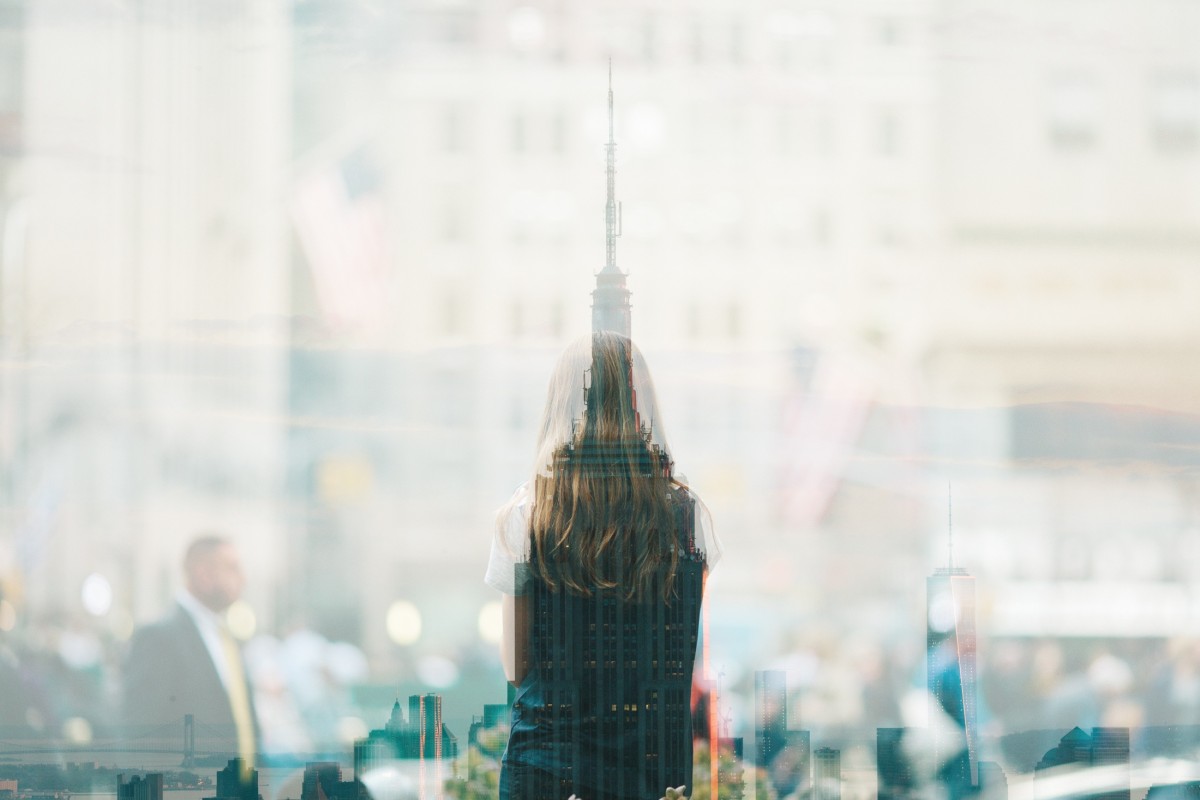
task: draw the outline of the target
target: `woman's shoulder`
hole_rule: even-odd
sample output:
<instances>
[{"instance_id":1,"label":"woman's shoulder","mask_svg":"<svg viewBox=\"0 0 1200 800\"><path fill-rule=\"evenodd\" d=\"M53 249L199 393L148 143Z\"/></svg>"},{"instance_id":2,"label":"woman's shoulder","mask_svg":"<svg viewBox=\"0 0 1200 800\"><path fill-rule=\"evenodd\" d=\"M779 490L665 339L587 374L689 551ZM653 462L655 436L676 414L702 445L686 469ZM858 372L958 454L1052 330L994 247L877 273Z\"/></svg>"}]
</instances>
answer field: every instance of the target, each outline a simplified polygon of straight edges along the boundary
<instances>
[{"instance_id":1,"label":"woman's shoulder","mask_svg":"<svg viewBox=\"0 0 1200 800\"><path fill-rule=\"evenodd\" d=\"M510 499L497 510L494 534L485 582L504 593L512 595L522 594L527 584L527 571L524 564L528 559L528 529L529 499L525 484L519 486Z\"/></svg>"},{"instance_id":2,"label":"woman's shoulder","mask_svg":"<svg viewBox=\"0 0 1200 800\"><path fill-rule=\"evenodd\" d=\"M710 572L721 556L722 548L713 526L711 515L707 507L693 488L681 476L677 476L672 488L672 498L680 513L684 515L689 522L685 527L689 535L691 550L701 556Z\"/></svg>"},{"instance_id":3,"label":"woman's shoulder","mask_svg":"<svg viewBox=\"0 0 1200 800\"><path fill-rule=\"evenodd\" d=\"M508 537L523 540L528 531L532 502L532 494L527 483L522 483L515 490L512 496L498 511L498 521L506 531Z\"/></svg>"}]
</instances>

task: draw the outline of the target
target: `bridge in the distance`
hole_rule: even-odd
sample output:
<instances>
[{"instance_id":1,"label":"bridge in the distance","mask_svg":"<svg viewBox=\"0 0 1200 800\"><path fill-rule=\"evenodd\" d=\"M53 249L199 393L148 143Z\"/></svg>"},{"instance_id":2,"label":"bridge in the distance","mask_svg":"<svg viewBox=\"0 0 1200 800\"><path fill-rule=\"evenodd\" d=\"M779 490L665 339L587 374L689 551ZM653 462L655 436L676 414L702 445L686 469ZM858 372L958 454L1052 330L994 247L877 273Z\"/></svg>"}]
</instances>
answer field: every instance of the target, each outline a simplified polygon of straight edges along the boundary
<instances>
[{"instance_id":1,"label":"bridge in the distance","mask_svg":"<svg viewBox=\"0 0 1200 800\"><path fill-rule=\"evenodd\" d=\"M61 740L42 738L22 740L12 738L0 739L0 757L18 757L51 754L67 756L106 753L179 754L182 768L196 766L198 762L235 757L237 753L236 732L223 727L195 723L194 715L188 714L182 718L182 737L178 721L156 726L129 726L107 738L80 740ZM201 746L197 746L198 735Z\"/></svg>"}]
</instances>

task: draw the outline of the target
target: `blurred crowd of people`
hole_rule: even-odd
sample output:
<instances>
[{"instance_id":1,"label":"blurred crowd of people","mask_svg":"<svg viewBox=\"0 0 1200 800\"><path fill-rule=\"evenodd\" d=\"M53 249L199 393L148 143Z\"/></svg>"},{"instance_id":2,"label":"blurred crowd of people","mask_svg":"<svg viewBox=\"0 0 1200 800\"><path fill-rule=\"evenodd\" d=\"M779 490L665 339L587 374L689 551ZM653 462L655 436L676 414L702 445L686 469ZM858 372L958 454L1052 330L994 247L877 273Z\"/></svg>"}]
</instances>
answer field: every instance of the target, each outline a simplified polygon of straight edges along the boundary
<instances>
[{"instance_id":1,"label":"blurred crowd of people","mask_svg":"<svg viewBox=\"0 0 1200 800\"><path fill-rule=\"evenodd\" d=\"M281 635L257 634L244 643L235 639L224 614L241 597L244 577L236 548L224 537L209 535L197 538L188 549L183 565L183 585L163 617L122 640L96 618L81 614L22 619L9 602L9 617L0 628L0 728L7 738L39 737L83 746L94 739L113 739L138 735L139 730L180 723L190 713L199 725L209 724L239 739L239 750L271 754L341 752L346 742L363 733L361 725L345 725L356 716L350 689L368 680L367 656L353 643L331 641L303 624L291 624Z\"/></svg>"},{"instance_id":2,"label":"blurred crowd of people","mask_svg":"<svg viewBox=\"0 0 1200 800\"><path fill-rule=\"evenodd\" d=\"M1151 756L1158 740L1138 734L1155 727L1200 725L1200 639L1056 639L1010 638L980 641L978 649L978 720L987 759L1012 763L1014 754L1005 751L1008 736L1034 731L1057 731L1104 726L1130 727L1134 755ZM778 657L760 666L750 666L728 685L722 702L735 736L753 730L753 669L771 669L787 671L789 727L811 731L813 744L839 748L874 742L877 727L924 727L928 713L926 651L906 643L887 646L867 639L817 630L792 636Z\"/></svg>"},{"instance_id":3,"label":"blurred crowd of people","mask_svg":"<svg viewBox=\"0 0 1200 800\"><path fill-rule=\"evenodd\" d=\"M1200 639L1015 639L981 640L979 650L979 724L988 757L998 761L1021 761L1021 753L1005 752L1010 735L1031 731L1115 726L1131 728L1134 755L1151 756L1158 740L1142 733L1156 727L1200 725ZM719 717L733 735L753 735L753 669L777 669L787 671L789 726L811 731L813 743L838 748L872 743L878 727L921 727L926 707L913 699L926 691L925 651L905 643L888 645L819 629L796 634L780 646L778 657L730 673L721 694ZM6 737L37 736L79 743L113 735L122 718L122 684L130 647L92 616L55 614L11 620L0 629L0 727ZM355 644L333 641L299 624L278 635L261 632L242 646L247 679L253 698L262 753L338 752L366 729L346 724L363 716L352 695L352 688L370 681L369 659ZM442 687L452 705L455 687Z\"/></svg>"},{"instance_id":4,"label":"blurred crowd of people","mask_svg":"<svg viewBox=\"0 0 1200 800\"><path fill-rule=\"evenodd\" d=\"M29 620L10 631L0 632L0 726L7 738L29 736L76 740L112 737L121 718L121 677L128 645L89 618L56 615ZM366 655L356 645L329 640L309 628L298 627L280 636L260 633L245 644L244 651L265 753L320 753L343 744L345 732L344 720L356 715L349 690L368 678Z\"/></svg>"}]
</instances>

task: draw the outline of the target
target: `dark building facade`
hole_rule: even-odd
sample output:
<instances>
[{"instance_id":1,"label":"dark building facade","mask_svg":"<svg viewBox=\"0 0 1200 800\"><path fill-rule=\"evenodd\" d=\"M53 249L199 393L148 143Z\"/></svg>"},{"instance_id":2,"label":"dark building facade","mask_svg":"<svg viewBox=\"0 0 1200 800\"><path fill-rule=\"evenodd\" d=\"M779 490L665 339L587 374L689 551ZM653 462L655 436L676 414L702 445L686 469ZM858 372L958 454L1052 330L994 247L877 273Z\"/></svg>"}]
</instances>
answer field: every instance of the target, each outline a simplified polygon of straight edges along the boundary
<instances>
[{"instance_id":1,"label":"dark building facade","mask_svg":"<svg viewBox=\"0 0 1200 800\"><path fill-rule=\"evenodd\" d=\"M214 797L204 800L260 800L259 787L259 775L258 770L248 766L241 757L229 760L226 766L216 773L216 793Z\"/></svg>"},{"instance_id":2,"label":"dark building facade","mask_svg":"<svg viewBox=\"0 0 1200 800\"><path fill-rule=\"evenodd\" d=\"M1181 783L1169 784L1159 784L1151 786L1146 795L1145 800L1200 800L1200 780Z\"/></svg>"},{"instance_id":3,"label":"dark building facade","mask_svg":"<svg viewBox=\"0 0 1200 800\"><path fill-rule=\"evenodd\" d=\"M615 145L612 134L612 89L608 95L610 132L607 148L606 265L597 276L593 299L593 333L613 332L623 336L620 370L595 350L588 376L582 432L555 453L550 478L555 486L571 486L576 479L627 488L634 480L669 495L670 531L646 530L643 535L671 535L675 539L660 544L677 559L668 600L665 571L659 568L642 595L630 595L624 586L598 587L585 595L535 579L530 588L530 676L517 695L508 748L533 754L547 766L543 779L554 784L529 787L538 796L660 796L665 787L692 783L692 677L699 634L705 560L698 538L695 500L689 492L673 482L673 464L638 414L631 344L629 294L614 255L620 215L615 200ZM568 543L560 542L530 555L530 572L541 577L554 572L557 561L566 561ZM615 547L606 552L604 571L615 575L629 556ZM618 434L605 428L622 419Z\"/></svg>"},{"instance_id":4,"label":"dark building facade","mask_svg":"<svg viewBox=\"0 0 1200 800\"><path fill-rule=\"evenodd\" d=\"M533 582L530 658L540 686L539 715L546 717L546 730L572 731L566 738L575 752L561 753L557 763L565 765L564 796L625 789L629 795L638 791L625 783L638 777L659 788L690 783L692 756L691 680L697 644L704 563L695 546L691 499L683 492L676 503L681 555L675 582L676 595L668 605L657 597L638 602L625 599L620 590L600 590L587 597L564 591L553 592L541 581ZM613 456L602 449L584 446L572 449L566 458L605 462ZM647 454L641 467L650 468ZM548 741L546 747L561 746Z\"/></svg>"},{"instance_id":5,"label":"dark building facade","mask_svg":"<svg viewBox=\"0 0 1200 800\"><path fill-rule=\"evenodd\" d=\"M310 762L305 766L300 800L371 800L364 785L358 780L343 781L340 764L334 762Z\"/></svg>"},{"instance_id":6,"label":"dark building facade","mask_svg":"<svg viewBox=\"0 0 1200 800\"><path fill-rule=\"evenodd\" d=\"M1074 769L1095 769L1099 785L1093 786L1091 791L1061 792L1043 783L1038 792L1051 791L1060 796L1093 800L1130 800L1129 749L1129 728L1097 727L1092 729L1090 734L1077 727L1063 736L1058 745L1048 751L1035 768L1035 780L1048 782L1061 778L1070 779L1069 773Z\"/></svg>"},{"instance_id":7,"label":"dark building facade","mask_svg":"<svg viewBox=\"0 0 1200 800\"><path fill-rule=\"evenodd\" d=\"M116 800L163 800L163 773L148 773L143 776L131 776L127 781L124 775L118 775L118 783Z\"/></svg>"},{"instance_id":8,"label":"dark building facade","mask_svg":"<svg viewBox=\"0 0 1200 800\"><path fill-rule=\"evenodd\" d=\"M917 783L911 762L904 749L905 745L906 728L877 728L876 749L876 762L878 782L878 800L902 800L911 796L917 787Z\"/></svg>"},{"instance_id":9,"label":"dark building facade","mask_svg":"<svg viewBox=\"0 0 1200 800\"><path fill-rule=\"evenodd\" d=\"M502 756L508 733L510 707L506 704L489 704L484 706L482 716L475 716L468 731L468 772L478 767L477 758L482 757L496 761Z\"/></svg>"},{"instance_id":10,"label":"dark building facade","mask_svg":"<svg viewBox=\"0 0 1200 800\"><path fill-rule=\"evenodd\" d=\"M438 764L456 758L458 754L458 741L442 721L442 699L438 694L410 695L407 719L397 699L385 728L372 730L366 739L358 740L354 746L354 769L356 777L360 778L371 768L399 760L413 760Z\"/></svg>"}]
</instances>

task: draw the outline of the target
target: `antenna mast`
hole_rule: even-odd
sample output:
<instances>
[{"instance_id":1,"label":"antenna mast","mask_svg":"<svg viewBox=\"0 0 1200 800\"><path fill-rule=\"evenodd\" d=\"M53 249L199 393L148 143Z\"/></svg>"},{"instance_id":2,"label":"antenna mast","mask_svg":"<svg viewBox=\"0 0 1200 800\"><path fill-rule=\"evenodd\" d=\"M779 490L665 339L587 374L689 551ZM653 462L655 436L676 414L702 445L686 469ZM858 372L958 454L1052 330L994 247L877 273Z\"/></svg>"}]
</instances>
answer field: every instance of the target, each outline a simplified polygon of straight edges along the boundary
<instances>
[{"instance_id":1,"label":"antenna mast","mask_svg":"<svg viewBox=\"0 0 1200 800\"><path fill-rule=\"evenodd\" d=\"M631 326L630 292L626 286L626 275L616 265L616 238L621 235L621 206L615 200L615 164L614 95L612 85L612 63L609 59L608 115L608 139L606 146L607 193L605 211L606 247L606 258L604 266L595 274L596 287L592 293L592 328L594 332L612 331L629 338Z\"/></svg>"},{"instance_id":2,"label":"antenna mast","mask_svg":"<svg viewBox=\"0 0 1200 800\"><path fill-rule=\"evenodd\" d=\"M616 259L616 238L621 234L618 230L619 208L615 198L615 150L616 146L614 132L614 97L612 87L612 62L610 57L609 62L608 110L608 129L609 137L606 146L607 194L605 217L606 221L606 262L604 272L617 272Z\"/></svg>"},{"instance_id":3,"label":"antenna mast","mask_svg":"<svg viewBox=\"0 0 1200 800\"><path fill-rule=\"evenodd\" d=\"M954 567L954 563L952 516L952 484L948 480L948 566L952 571Z\"/></svg>"}]
</instances>

